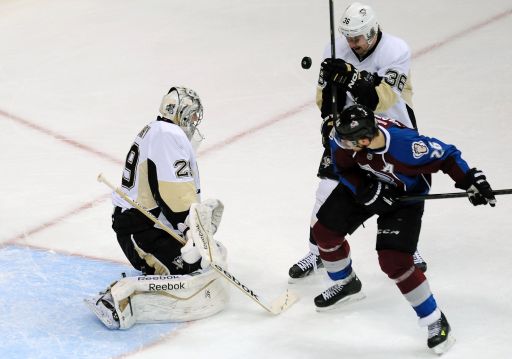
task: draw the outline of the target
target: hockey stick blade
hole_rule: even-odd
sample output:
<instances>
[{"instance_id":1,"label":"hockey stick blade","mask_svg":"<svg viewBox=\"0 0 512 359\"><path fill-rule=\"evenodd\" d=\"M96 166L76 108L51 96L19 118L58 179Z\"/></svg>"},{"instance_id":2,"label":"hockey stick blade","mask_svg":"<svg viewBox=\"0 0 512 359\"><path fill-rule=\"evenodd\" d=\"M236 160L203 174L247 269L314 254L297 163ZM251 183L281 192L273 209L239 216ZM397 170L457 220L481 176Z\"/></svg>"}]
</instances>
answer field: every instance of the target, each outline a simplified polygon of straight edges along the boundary
<instances>
[{"instance_id":1,"label":"hockey stick blade","mask_svg":"<svg viewBox=\"0 0 512 359\"><path fill-rule=\"evenodd\" d=\"M287 289L285 293L282 294L282 295L272 302L271 307L271 313L275 315L277 315L288 309L291 306L299 300L299 296L295 293Z\"/></svg>"},{"instance_id":2,"label":"hockey stick blade","mask_svg":"<svg viewBox=\"0 0 512 359\"><path fill-rule=\"evenodd\" d=\"M437 194L419 195L407 196L399 197L399 201L413 201L424 200L439 199L458 198L467 197L467 192L453 192L451 193L443 193ZM512 189L502 189L500 190L494 190L493 193L495 195L501 195L512 194Z\"/></svg>"}]
</instances>

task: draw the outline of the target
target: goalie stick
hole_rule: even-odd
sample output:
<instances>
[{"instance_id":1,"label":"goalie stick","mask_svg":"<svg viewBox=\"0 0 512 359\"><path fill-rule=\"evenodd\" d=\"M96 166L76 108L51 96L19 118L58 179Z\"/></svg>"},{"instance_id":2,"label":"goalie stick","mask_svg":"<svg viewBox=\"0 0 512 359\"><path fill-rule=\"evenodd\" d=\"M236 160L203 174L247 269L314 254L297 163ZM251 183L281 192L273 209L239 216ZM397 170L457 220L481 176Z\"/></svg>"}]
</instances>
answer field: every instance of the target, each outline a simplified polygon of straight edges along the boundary
<instances>
[{"instance_id":1,"label":"goalie stick","mask_svg":"<svg viewBox=\"0 0 512 359\"><path fill-rule=\"evenodd\" d=\"M105 184L120 196L127 202L137 209L143 214L159 226L163 230L172 236L172 237L183 245L185 245L186 242L182 237L178 235L163 223L143 206L129 197L122 191L111 183L104 177L102 173L100 173L97 178L98 181Z\"/></svg>"},{"instance_id":2,"label":"goalie stick","mask_svg":"<svg viewBox=\"0 0 512 359\"><path fill-rule=\"evenodd\" d=\"M240 290L252 300L268 312L275 315L280 314L292 305L298 300L298 296L288 290L269 304L258 294L234 276L219 264L212 260L212 251L210 245L211 237L199 221L195 226L198 231L202 247L199 251L206 251L210 260L211 267L225 279ZM185 244L185 240L160 221L143 206L130 198L122 191L111 183L100 173L97 178L98 181L106 185L114 191L143 214L150 219L183 245ZM198 217L196 204L192 204L191 210L195 210Z\"/></svg>"}]
</instances>

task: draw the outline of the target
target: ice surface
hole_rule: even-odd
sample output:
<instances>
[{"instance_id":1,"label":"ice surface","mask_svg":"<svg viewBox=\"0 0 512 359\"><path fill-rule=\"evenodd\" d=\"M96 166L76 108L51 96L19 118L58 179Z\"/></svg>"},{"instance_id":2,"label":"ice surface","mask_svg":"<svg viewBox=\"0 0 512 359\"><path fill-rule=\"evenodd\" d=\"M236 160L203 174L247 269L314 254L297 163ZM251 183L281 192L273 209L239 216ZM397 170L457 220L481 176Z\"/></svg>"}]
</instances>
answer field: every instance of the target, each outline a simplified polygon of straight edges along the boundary
<instances>
[{"instance_id":1,"label":"ice surface","mask_svg":"<svg viewBox=\"0 0 512 359\"><path fill-rule=\"evenodd\" d=\"M0 294L0 347L3 357L36 357L53 345L55 356L81 357L74 348L94 348L95 357L155 358L182 355L216 358L432 358L426 350L426 331L417 326L415 315L394 285L379 269L374 248L375 223L371 221L351 238L353 261L367 298L337 312L315 313L312 298L329 285L322 273L302 284L291 286L302 299L279 317L270 316L235 290L228 310L214 317L175 328L145 325L128 332L109 332L78 302L83 294L100 290L119 276L119 267L129 267L110 229L108 189L94 180L100 171L113 181L120 179L122 161L135 134L156 116L161 97L171 85L185 85L196 89L205 104L205 119L201 126L207 137L200 150L199 159L204 197L219 197L225 204L225 215L217 237L228 247L230 271L271 300L286 290L288 267L306 253L309 218L317 182L315 175L321 152L318 112L314 104L315 85L321 52L329 40L328 1L294 0L99 1L11 0L0 2L0 125L1 161L4 165L0 209ZM484 170L495 189L511 187L510 95L512 88L512 49L508 35L512 29L512 7L509 0L367 1L374 6L384 30L404 38L413 49L414 108L421 131L457 145L469 163ZM419 247L429 266L427 274L436 299L452 324L457 341L447 358L511 358L512 306L510 223L512 196L500 196L496 208L474 208L464 199L431 201L427 205ZM65 320L51 320L54 293L64 293L69 304ZM433 193L455 191L449 178L441 174L434 176ZM30 260L47 250L59 259L59 271L47 263ZM85 276L77 268L97 260L102 274ZM299 66L303 55L312 57L312 68L306 72ZM45 278L45 287L31 287L28 277ZM102 335L112 340L114 351L97 344ZM64 343L62 333L76 333L75 345ZM336 1L337 18L348 2ZM37 288L43 299L30 297ZM26 308L37 304L39 315ZM140 332L140 344L131 345ZM79 330L94 325L97 331ZM44 330L46 338L34 329Z\"/></svg>"}]
</instances>

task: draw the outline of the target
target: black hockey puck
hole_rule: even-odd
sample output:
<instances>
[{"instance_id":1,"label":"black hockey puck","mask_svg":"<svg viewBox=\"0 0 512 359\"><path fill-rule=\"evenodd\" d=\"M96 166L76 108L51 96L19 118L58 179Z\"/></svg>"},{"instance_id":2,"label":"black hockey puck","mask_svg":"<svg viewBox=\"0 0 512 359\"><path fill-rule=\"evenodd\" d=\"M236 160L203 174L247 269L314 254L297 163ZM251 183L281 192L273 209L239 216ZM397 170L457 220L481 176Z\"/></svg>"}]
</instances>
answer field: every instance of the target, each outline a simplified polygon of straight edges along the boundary
<instances>
[{"instance_id":1,"label":"black hockey puck","mask_svg":"<svg viewBox=\"0 0 512 359\"><path fill-rule=\"evenodd\" d=\"M304 69L309 69L311 66L312 62L310 57L306 56L302 58L301 63L301 67Z\"/></svg>"}]
</instances>

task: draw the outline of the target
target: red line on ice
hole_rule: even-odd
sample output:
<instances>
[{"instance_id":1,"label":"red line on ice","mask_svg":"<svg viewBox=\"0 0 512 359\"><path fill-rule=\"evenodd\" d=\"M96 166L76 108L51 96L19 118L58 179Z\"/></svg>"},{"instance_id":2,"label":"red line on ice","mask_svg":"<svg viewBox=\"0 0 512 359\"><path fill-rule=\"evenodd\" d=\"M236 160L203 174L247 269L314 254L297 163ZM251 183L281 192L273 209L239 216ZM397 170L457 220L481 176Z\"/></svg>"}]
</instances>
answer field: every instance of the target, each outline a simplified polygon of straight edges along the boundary
<instances>
[{"instance_id":1,"label":"red line on ice","mask_svg":"<svg viewBox=\"0 0 512 359\"><path fill-rule=\"evenodd\" d=\"M84 151L115 164L118 165L123 163L123 161L103 152L37 124L5 111L0 110L0 116L20 124L61 141L70 146ZM229 145L282 121L286 120L301 112L314 104L314 101L308 101L286 112L279 114L260 124L225 139L199 152L199 156L204 156L222 149ZM481 22L470 26L458 32L448 36L443 40L439 41L414 52L412 58L419 58L447 44L477 31L512 14L512 9L508 9ZM70 217L96 205L109 196L105 195L69 211L64 214L26 231L11 238L4 242L3 245L15 242L53 226Z\"/></svg>"}]
</instances>

